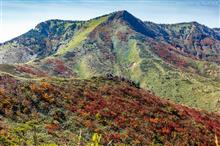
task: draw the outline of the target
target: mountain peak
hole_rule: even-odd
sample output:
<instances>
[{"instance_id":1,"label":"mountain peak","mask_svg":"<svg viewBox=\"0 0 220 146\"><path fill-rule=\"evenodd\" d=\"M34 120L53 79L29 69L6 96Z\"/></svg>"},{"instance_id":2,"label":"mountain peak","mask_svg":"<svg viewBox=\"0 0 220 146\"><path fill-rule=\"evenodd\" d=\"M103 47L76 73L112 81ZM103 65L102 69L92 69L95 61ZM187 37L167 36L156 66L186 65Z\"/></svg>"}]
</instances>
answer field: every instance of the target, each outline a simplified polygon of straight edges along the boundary
<instances>
[{"instance_id":1,"label":"mountain peak","mask_svg":"<svg viewBox=\"0 0 220 146\"><path fill-rule=\"evenodd\" d=\"M128 15L133 15L131 14L127 11L126 10L122 10L120 11L113 12L114 15L117 16L115 15L122 17Z\"/></svg>"},{"instance_id":2,"label":"mountain peak","mask_svg":"<svg viewBox=\"0 0 220 146\"><path fill-rule=\"evenodd\" d=\"M132 14L125 10L120 10L122 11L117 11L112 13L111 16L112 18L117 19L125 19L130 17L134 17L135 18Z\"/></svg>"},{"instance_id":3,"label":"mountain peak","mask_svg":"<svg viewBox=\"0 0 220 146\"><path fill-rule=\"evenodd\" d=\"M127 11L125 10L121 10L123 11L112 12L114 13L110 14L109 21L115 21L120 22L118 23L124 22L128 25L134 30L137 32L138 32L146 36L151 37L155 37L155 33L149 28L147 28L145 24L141 20L137 18Z\"/></svg>"}]
</instances>

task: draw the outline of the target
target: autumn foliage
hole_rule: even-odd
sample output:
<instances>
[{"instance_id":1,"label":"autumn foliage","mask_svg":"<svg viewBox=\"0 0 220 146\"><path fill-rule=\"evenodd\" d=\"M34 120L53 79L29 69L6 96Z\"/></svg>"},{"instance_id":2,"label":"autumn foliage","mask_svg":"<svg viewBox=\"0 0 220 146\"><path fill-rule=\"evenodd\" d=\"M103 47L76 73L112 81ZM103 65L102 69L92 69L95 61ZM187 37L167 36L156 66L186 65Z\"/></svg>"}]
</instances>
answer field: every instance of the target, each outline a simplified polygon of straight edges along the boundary
<instances>
[{"instance_id":1,"label":"autumn foliage","mask_svg":"<svg viewBox=\"0 0 220 146\"><path fill-rule=\"evenodd\" d=\"M141 89L137 88L129 82L118 77L113 77L108 79L104 78L93 78L90 80L66 80L50 79L38 81L19 81L8 76L1 78L0 86L4 86L4 92L1 91L5 98L0 101L0 112L5 118L12 119L16 119L25 123L29 122L30 120L37 119L40 121L38 127L43 127L42 131L51 136L57 144L63 145L74 137L78 131L84 131L82 137L89 137L85 134L93 135L93 133L98 133L102 135L100 143L104 145L111 143L117 145L123 144L134 145L149 145L153 144L170 145L186 145L190 144L209 145L215 145L215 135L220 138L220 116L214 113L210 114L203 111L199 111L180 105L176 105L163 100L148 92ZM2 128L0 136L8 134L9 130ZM86 138L81 141L85 144L91 140ZM8 85L6 81L16 82L17 83ZM15 144L20 142L15 140ZM68 135L64 135L67 131Z\"/></svg>"}]
</instances>

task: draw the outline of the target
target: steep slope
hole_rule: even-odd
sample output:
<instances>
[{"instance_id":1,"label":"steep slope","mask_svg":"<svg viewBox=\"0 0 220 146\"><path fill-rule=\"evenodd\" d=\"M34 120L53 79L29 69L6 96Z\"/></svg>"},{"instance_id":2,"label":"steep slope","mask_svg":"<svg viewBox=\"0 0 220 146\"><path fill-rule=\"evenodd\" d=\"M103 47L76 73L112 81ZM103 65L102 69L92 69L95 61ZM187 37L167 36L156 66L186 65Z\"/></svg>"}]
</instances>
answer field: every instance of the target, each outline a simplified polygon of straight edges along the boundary
<instances>
[{"instance_id":1,"label":"steep slope","mask_svg":"<svg viewBox=\"0 0 220 146\"><path fill-rule=\"evenodd\" d=\"M92 78L88 80L64 79L47 78L43 79L28 80L18 79L8 75L1 74L0 79L0 133L0 145L43 145L47 144L60 145L83 145L96 142L102 145L120 145L124 144L129 145L215 145L215 141L220 138L220 116L213 113L209 114L203 111L198 111L180 105L176 105L160 99L149 92L138 88L138 85L131 81L122 78L114 77L110 75L106 78ZM97 134L101 134L101 140L94 140Z\"/></svg>"},{"instance_id":2,"label":"steep slope","mask_svg":"<svg viewBox=\"0 0 220 146\"><path fill-rule=\"evenodd\" d=\"M51 20L47 21L39 24L33 29L22 35L11 40L0 45L0 63L5 63L9 64L18 63L25 63L33 59L42 58L50 55L54 53L61 46L67 42L70 37L72 37L75 32L76 31L82 26L84 22L76 21Z\"/></svg>"},{"instance_id":3,"label":"steep slope","mask_svg":"<svg viewBox=\"0 0 220 146\"><path fill-rule=\"evenodd\" d=\"M63 48L58 49L56 55L62 55L66 52L69 51L75 47L76 47L82 43L82 41L84 41L90 32L103 22L107 20L108 17L106 16L101 16L103 17L98 17L89 21L88 20L79 31L77 31L76 35L75 33L73 38L71 38L71 40L66 44L68 45L61 47Z\"/></svg>"},{"instance_id":4,"label":"steep slope","mask_svg":"<svg viewBox=\"0 0 220 146\"><path fill-rule=\"evenodd\" d=\"M23 77L50 76L88 78L95 76L102 76L109 73L115 75L121 76L133 80L138 83L144 88L152 91L159 96L176 102L185 104L189 106L205 109L211 111L220 111L220 68L218 63L219 49L219 36L216 31L196 23L168 25L160 25L149 22L144 23L126 11L119 11L80 23L83 24L73 32L61 46L52 51L52 55L46 56L43 59L39 58L25 64L20 64L15 66L5 65L0 65L0 71L7 72ZM215 43L202 50L197 47L196 43L200 43L208 37L214 39ZM212 56L211 58L198 57L194 52L202 53L206 56L208 54ZM185 37L189 36L193 42L189 43ZM191 52L186 54L187 50ZM183 47L178 47L177 44ZM65 31L67 34L69 31Z\"/></svg>"},{"instance_id":5,"label":"steep slope","mask_svg":"<svg viewBox=\"0 0 220 146\"><path fill-rule=\"evenodd\" d=\"M199 59L220 63L220 35L213 29L211 29L207 27L196 22L193 22L189 23L184 23L168 25L161 25L166 31L169 35L169 39L168 41L178 49L180 50L182 54L186 55L190 55Z\"/></svg>"},{"instance_id":6,"label":"steep slope","mask_svg":"<svg viewBox=\"0 0 220 146\"><path fill-rule=\"evenodd\" d=\"M218 32L218 29L211 29L207 27L196 22L194 22L173 24L166 25L168 24L158 24L160 25L150 22L145 22L146 26L153 29L155 34L155 38L160 41L164 41L169 44L173 46L173 48L177 49L176 53L177 52L182 55L202 60L210 61L214 62L219 63L220 59L219 55L220 51L220 36Z\"/></svg>"}]
</instances>

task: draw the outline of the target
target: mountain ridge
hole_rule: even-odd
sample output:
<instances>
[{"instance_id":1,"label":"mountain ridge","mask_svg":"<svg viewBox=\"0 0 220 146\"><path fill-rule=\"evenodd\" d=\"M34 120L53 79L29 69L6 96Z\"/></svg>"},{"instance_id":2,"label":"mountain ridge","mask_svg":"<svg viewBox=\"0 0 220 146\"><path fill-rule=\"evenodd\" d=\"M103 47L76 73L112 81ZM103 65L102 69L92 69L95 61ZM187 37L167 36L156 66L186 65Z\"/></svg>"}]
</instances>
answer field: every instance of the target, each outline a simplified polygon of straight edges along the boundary
<instances>
[{"instance_id":1,"label":"mountain ridge","mask_svg":"<svg viewBox=\"0 0 220 146\"><path fill-rule=\"evenodd\" d=\"M219 145L220 135L220 58L220 50L219 30L209 28L194 22L168 25L142 21L126 11L118 11L86 21L74 21L52 20L40 23L33 29L19 37L0 45L0 145L111 145L126 145L130 146L149 145Z\"/></svg>"},{"instance_id":2,"label":"mountain ridge","mask_svg":"<svg viewBox=\"0 0 220 146\"><path fill-rule=\"evenodd\" d=\"M90 78L94 76L102 76L110 73L116 75L125 77L140 83L141 87L152 91L157 95L163 98L169 99L178 103L182 103L193 107L205 109L213 111L219 111L220 106L219 102L220 88L219 82L220 80L220 69L219 65L220 57L219 42L216 31L199 24L185 23L169 25L162 25L149 22L143 22L128 12L126 11L115 12L92 19L88 21L67 21L57 20L48 21L39 26L40 30L33 30L26 34L16 42L14 41L1 45L0 54L0 63L9 65L0 65L0 71L8 72L19 76L31 78L32 77L46 76L84 78ZM140 32L139 28L142 28Z\"/></svg>"},{"instance_id":3,"label":"mountain ridge","mask_svg":"<svg viewBox=\"0 0 220 146\"><path fill-rule=\"evenodd\" d=\"M135 17L131 14L125 10L121 11L119 11L115 12L92 19L91 20L99 19L101 17L108 16L109 21L111 21L111 19L120 19L125 21L136 31L152 38L156 36L162 37L166 38L161 40L166 41L166 39L170 37L167 31L166 29L170 26L183 25L190 25L195 24L200 27L204 27L206 31L208 29L212 30L211 29L207 27L196 22L192 22L186 23L185 22L181 23L167 25L165 24L158 24L150 22L155 26L158 27L159 31L157 30L152 29L152 25L147 26L146 24L149 24L149 22L145 22L145 24L139 19ZM36 28L39 27L43 28L43 24L52 23L57 21L57 23L58 25L58 22L67 23L81 23L81 25L87 21L78 21L64 20L52 19L54 20L49 20L41 23L36 26ZM34 29L30 30L32 31L27 32L27 33L13 39L2 44L1 47L4 47L4 44L8 44L7 43L19 40L19 38L25 35L28 35L32 33ZM209 34L219 41L220 40L220 36L218 33L214 33L217 31L211 30L213 31L209 31L213 34ZM35 43L39 43L42 48L43 44L45 46L47 42L43 39L51 39L50 37L46 35L46 38L40 38L41 41L45 41L44 42L42 45L39 41L35 42ZM219 62L219 56L216 56L217 62ZM49 29L47 25L44 25L45 29ZM58 50L57 48L52 51L52 52ZM24 46L28 46L28 44L24 44ZM45 32L40 32L44 35ZM166 42L169 43L170 39ZM73 36L73 34L70 34L70 36ZM175 37L176 36L171 36L171 37ZM193 55L193 52L190 54ZM73 29L74 32L74 28L70 28ZM182 46L180 47L184 47L186 46ZM172 28L168 28L170 29L172 29ZM180 42L179 40L178 43ZM201 51L200 54L202 53ZM161 27L162 25L162 29Z\"/></svg>"}]
</instances>

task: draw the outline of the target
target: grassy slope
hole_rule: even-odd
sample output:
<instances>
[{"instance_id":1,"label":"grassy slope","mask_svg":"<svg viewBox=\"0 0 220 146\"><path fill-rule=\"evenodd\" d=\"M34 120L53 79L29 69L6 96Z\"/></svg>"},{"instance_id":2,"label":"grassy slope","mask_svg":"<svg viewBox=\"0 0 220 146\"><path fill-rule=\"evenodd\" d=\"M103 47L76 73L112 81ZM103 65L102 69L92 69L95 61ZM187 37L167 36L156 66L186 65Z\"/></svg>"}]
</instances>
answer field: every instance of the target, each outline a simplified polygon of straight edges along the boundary
<instances>
[{"instance_id":1,"label":"grassy slope","mask_svg":"<svg viewBox=\"0 0 220 146\"><path fill-rule=\"evenodd\" d=\"M64 47L59 49L56 54L57 55L61 55L68 51L71 51L69 50L73 49L79 45L82 41L86 39L89 33L93 30L99 25L103 22L107 20L108 17L106 16L104 16L99 18L93 19L87 22L83 28L78 31L77 32L74 36L72 40Z\"/></svg>"},{"instance_id":2,"label":"grassy slope","mask_svg":"<svg viewBox=\"0 0 220 146\"><path fill-rule=\"evenodd\" d=\"M82 59L78 62L74 68L75 73L77 73L78 77L83 79L90 78L93 76L94 76L95 72L93 70L92 71L90 66L89 66L87 61L90 57L91 56L87 56L87 57Z\"/></svg>"},{"instance_id":3,"label":"grassy slope","mask_svg":"<svg viewBox=\"0 0 220 146\"><path fill-rule=\"evenodd\" d=\"M148 89L152 91L157 95L164 98L193 107L219 112L220 107L218 105L220 94L220 86L218 77L219 73L219 67L213 63L213 64L209 63L207 66L207 63L203 61L199 61L191 60L191 64L197 71L197 73L192 73L182 70L174 69L174 67L166 63L153 53L151 48L145 46L145 48L138 48L136 40L129 40L128 45L130 46L126 47L122 46L119 42L115 44L116 50L116 56L117 60L116 64L120 64L120 66L117 66L115 70L116 74L126 76L130 78L135 81L139 81L141 83L141 87ZM208 70L215 70L213 74L207 74ZM119 68L122 67L123 69Z\"/></svg>"}]
</instances>

